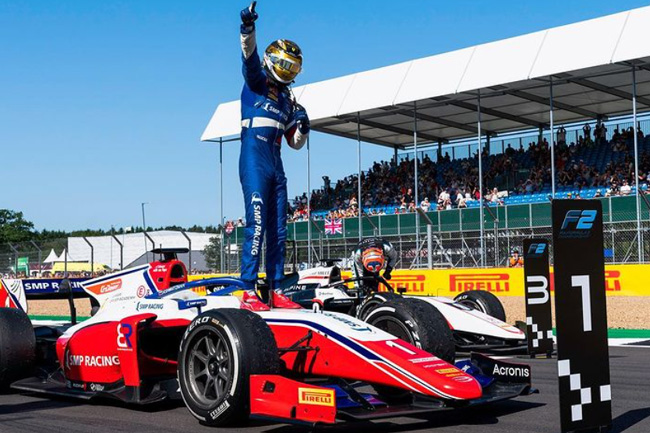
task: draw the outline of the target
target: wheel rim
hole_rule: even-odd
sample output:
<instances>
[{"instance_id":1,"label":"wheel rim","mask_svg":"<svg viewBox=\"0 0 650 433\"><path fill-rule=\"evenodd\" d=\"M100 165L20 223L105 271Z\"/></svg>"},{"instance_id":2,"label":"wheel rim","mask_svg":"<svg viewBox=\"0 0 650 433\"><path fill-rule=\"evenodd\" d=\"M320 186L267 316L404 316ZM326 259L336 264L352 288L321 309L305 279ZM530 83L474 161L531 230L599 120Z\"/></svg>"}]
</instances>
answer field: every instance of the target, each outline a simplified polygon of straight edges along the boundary
<instances>
[{"instance_id":1,"label":"wheel rim","mask_svg":"<svg viewBox=\"0 0 650 433\"><path fill-rule=\"evenodd\" d=\"M192 347L187 356L187 375L188 389L192 397L197 403L206 408L213 407L216 402L223 399L231 385L233 380L233 357L226 337L214 330L206 330L197 334L192 342Z\"/></svg>"},{"instance_id":2,"label":"wheel rim","mask_svg":"<svg viewBox=\"0 0 650 433\"><path fill-rule=\"evenodd\" d=\"M481 312L486 313L485 309L477 302L469 299L467 299L459 302L460 304L465 306L471 309L480 311Z\"/></svg>"},{"instance_id":3,"label":"wheel rim","mask_svg":"<svg viewBox=\"0 0 650 433\"><path fill-rule=\"evenodd\" d=\"M386 332L411 344L415 345L415 343L411 333L407 327L400 321L392 317L384 316L385 317L380 317L372 323L372 325Z\"/></svg>"}]
</instances>

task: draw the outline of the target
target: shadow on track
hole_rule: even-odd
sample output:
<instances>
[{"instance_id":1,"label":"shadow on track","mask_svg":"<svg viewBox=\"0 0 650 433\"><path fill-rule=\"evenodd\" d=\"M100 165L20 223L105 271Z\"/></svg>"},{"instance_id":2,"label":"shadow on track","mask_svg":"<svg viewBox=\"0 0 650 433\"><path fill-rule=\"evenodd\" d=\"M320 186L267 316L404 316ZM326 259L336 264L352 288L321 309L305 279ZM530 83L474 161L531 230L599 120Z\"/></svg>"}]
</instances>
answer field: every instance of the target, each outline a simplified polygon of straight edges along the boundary
<instances>
[{"instance_id":1,"label":"shadow on track","mask_svg":"<svg viewBox=\"0 0 650 433\"><path fill-rule=\"evenodd\" d=\"M620 433L637 424L650 416L650 406L645 408L637 409L628 411L616 417L613 421L613 428L611 433Z\"/></svg>"},{"instance_id":2,"label":"shadow on track","mask_svg":"<svg viewBox=\"0 0 650 433\"><path fill-rule=\"evenodd\" d=\"M499 416L511 414L544 406L546 404L516 401L509 401L493 405L435 413L414 415L399 418L407 422L397 422L389 420L367 421L341 423L333 426L320 426L313 428L300 426L286 425L264 431L268 433L288 433L314 431L322 432L365 431L393 433L399 433L415 430L464 425L495 425L499 423Z\"/></svg>"}]
</instances>

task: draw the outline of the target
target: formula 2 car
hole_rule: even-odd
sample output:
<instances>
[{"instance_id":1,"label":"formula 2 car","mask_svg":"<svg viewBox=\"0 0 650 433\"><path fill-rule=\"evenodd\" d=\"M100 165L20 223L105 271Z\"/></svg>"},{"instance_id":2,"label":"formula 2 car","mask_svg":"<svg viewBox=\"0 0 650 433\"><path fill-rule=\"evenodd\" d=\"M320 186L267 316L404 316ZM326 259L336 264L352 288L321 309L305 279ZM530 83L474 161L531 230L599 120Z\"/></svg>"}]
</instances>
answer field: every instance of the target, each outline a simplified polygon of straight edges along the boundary
<instances>
[{"instance_id":1,"label":"formula 2 car","mask_svg":"<svg viewBox=\"0 0 650 433\"><path fill-rule=\"evenodd\" d=\"M173 266L168 262L139 266L85 282L82 287L100 306L90 319L75 325L59 327L33 326L23 311L13 308L0 308L0 385L24 391L89 399L105 397L136 404L154 403L168 398L182 398L192 415L206 425L231 424L251 416L310 424L387 417L465 407L512 398L532 392L530 367L496 360L475 353L469 360L453 365L371 325L342 313L305 310L282 295L270 292L268 305L254 294L245 292L241 298L230 295L244 286L236 278L215 278L182 283L165 288L165 279ZM194 292L199 287L212 288L211 295L201 296ZM375 393L364 392L360 386L374 386Z\"/></svg>"},{"instance_id":2,"label":"formula 2 car","mask_svg":"<svg viewBox=\"0 0 650 433\"><path fill-rule=\"evenodd\" d=\"M522 352L526 351L526 336L520 329L505 322L506 316L503 307L497 297L486 291L470 291L461 293L452 300L444 297L406 296L395 291L391 285L382 277L342 278L341 270L336 264L337 260L326 260L322 266L306 270L300 271L298 283L282 290L283 294L295 302L306 308L321 309L346 313L387 331L412 344L416 345L449 361L453 360L453 345L457 351L468 352L474 350L508 353ZM435 346L421 340L430 322L435 320L446 322L451 330L448 334L451 344L443 347L438 342ZM371 291L364 283L364 279L376 279L385 287L386 291ZM416 299L427 305L421 305L418 313L404 304L405 299ZM392 322L392 316L402 316L403 320L413 325L405 328L396 326ZM349 284L355 284L353 289L348 288ZM440 314L432 312L435 308Z\"/></svg>"}]
</instances>

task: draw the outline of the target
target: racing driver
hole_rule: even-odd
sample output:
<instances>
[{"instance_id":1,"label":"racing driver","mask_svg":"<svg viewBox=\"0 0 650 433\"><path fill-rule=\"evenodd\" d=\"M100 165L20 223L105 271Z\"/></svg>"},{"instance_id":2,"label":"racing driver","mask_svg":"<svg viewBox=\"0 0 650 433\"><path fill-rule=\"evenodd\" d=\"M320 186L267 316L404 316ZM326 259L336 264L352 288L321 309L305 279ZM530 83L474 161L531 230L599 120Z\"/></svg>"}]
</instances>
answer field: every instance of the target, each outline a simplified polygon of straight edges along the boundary
<instances>
[{"instance_id":1,"label":"racing driver","mask_svg":"<svg viewBox=\"0 0 650 433\"><path fill-rule=\"evenodd\" d=\"M383 277L387 280L391 280L391 273L397 260L397 254L391 243L381 238L376 237L372 237L361 240L352 255L354 278L363 277L378 276L381 269L385 267ZM379 281L372 279L361 282L372 291L378 291L379 285Z\"/></svg>"},{"instance_id":2,"label":"racing driver","mask_svg":"<svg viewBox=\"0 0 650 433\"><path fill-rule=\"evenodd\" d=\"M306 143L310 128L310 123L305 109L295 102L289 86L301 71L303 58L300 48L294 42L284 39L275 40L266 48L262 62L258 57L255 32L255 22L259 15L255 12L256 1L241 12L241 45L243 56L243 74L245 82L241 95L241 107L242 123L239 173L243 191L246 210L246 223L240 276L250 290L254 289L259 267L262 243L266 235L266 268L268 281L273 289L284 276L287 206L287 182L281 158L281 142L283 134L290 147L298 150Z\"/></svg>"}]
</instances>

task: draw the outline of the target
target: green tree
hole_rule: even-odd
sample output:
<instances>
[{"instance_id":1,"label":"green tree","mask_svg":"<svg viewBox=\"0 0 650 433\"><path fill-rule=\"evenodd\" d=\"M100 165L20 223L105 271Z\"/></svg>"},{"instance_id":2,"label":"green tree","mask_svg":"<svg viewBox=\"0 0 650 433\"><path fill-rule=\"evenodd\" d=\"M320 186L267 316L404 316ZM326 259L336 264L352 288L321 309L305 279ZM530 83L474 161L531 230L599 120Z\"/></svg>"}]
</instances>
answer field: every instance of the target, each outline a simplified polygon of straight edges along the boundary
<instances>
[{"instance_id":1,"label":"green tree","mask_svg":"<svg viewBox=\"0 0 650 433\"><path fill-rule=\"evenodd\" d=\"M14 211L7 209L0 209L0 244L19 242L23 242L32 239L34 235L33 231L34 227L33 223L25 219L23 213Z\"/></svg>"},{"instance_id":2,"label":"green tree","mask_svg":"<svg viewBox=\"0 0 650 433\"><path fill-rule=\"evenodd\" d=\"M210 269L216 271L220 269L220 262L221 258L220 251L220 245L221 241L219 237L215 236L209 239L209 241L203 251L205 257L206 263Z\"/></svg>"}]
</instances>

